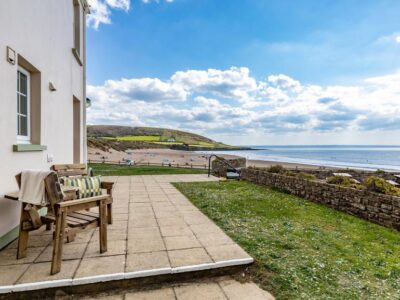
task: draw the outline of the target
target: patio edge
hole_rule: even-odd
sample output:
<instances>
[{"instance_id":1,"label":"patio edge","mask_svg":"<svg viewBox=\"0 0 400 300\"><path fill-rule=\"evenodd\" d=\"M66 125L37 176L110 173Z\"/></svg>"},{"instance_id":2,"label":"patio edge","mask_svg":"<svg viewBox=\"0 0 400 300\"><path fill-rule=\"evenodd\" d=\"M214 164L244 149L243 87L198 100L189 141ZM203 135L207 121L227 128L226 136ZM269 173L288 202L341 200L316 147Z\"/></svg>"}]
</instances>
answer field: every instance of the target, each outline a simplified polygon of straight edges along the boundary
<instances>
[{"instance_id":1,"label":"patio edge","mask_svg":"<svg viewBox=\"0 0 400 300\"><path fill-rule=\"evenodd\" d=\"M155 277L163 275L170 275L196 272L201 271L222 269L231 267L246 266L253 263L254 259L250 257L247 258L222 261L211 263L178 267L147 270L131 272L108 274L84 277L73 279L61 279L57 280L28 283L16 284L14 285L0 286L0 298L15 295L14 293L25 292L49 289L66 287L79 286L114 281L118 281L132 279L138 279L142 278Z\"/></svg>"}]
</instances>

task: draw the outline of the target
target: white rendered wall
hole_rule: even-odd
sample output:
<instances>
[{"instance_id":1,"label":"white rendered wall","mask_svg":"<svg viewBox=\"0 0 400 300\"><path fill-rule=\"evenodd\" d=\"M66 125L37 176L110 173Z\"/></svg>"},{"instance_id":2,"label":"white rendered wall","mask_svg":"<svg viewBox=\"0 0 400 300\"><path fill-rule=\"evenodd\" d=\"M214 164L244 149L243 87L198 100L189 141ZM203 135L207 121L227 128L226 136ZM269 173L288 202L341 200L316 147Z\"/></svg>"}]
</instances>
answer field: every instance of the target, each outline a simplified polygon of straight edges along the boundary
<instances>
[{"instance_id":1,"label":"white rendered wall","mask_svg":"<svg viewBox=\"0 0 400 300\"><path fill-rule=\"evenodd\" d=\"M84 66L80 66L72 51L74 46L73 25L73 0L0 0L0 113L0 238L18 225L20 212L18 203L3 198L3 194L17 190L17 186L14 177L18 173L25 169L48 169L53 163L73 163L73 95L82 102L81 161L86 159L84 136L85 102L85 74ZM6 60L6 46L9 46L41 72L41 137L40 144L47 146L47 150L35 152L13 152L12 146L16 143L17 120L16 115L17 64L13 65ZM85 48L82 40L81 61L85 61ZM49 82L54 84L56 91L49 91ZM81 23L82 39L84 39L84 22ZM49 154L55 159L50 164L47 160ZM82 11L82 21L84 20Z\"/></svg>"}]
</instances>

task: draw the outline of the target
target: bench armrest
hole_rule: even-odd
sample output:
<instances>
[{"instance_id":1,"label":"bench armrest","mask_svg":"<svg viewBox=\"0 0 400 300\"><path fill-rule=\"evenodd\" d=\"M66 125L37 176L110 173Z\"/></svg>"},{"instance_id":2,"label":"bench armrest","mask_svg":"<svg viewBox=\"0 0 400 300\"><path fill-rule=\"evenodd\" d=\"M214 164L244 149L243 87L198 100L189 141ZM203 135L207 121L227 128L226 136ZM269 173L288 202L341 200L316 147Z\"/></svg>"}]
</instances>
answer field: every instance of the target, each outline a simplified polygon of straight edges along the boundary
<instances>
[{"instance_id":1,"label":"bench armrest","mask_svg":"<svg viewBox=\"0 0 400 300\"><path fill-rule=\"evenodd\" d=\"M114 182L110 182L102 181L101 183L101 187L102 189L106 189L109 190L113 188Z\"/></svg>"},{"instance_id":2,"label":"bench armrest","mask_svg":"<svg viewBox=\"0 0 400 300\"><path fill-rule=\"evenodd\" d=\"M99 201L103 201L105 202L109 199L109 195L99 195L101 196L96 196L88 198L76 199L77 200L64 201L56 204L56 206L60 207L61 208L71 208L72 210L76 207L79 207L79 209L84 209L87 207L85 206L92 207L99 206ZM84 208L80 208L84 206L86 207Z\"/></svg>"}]
</instances>

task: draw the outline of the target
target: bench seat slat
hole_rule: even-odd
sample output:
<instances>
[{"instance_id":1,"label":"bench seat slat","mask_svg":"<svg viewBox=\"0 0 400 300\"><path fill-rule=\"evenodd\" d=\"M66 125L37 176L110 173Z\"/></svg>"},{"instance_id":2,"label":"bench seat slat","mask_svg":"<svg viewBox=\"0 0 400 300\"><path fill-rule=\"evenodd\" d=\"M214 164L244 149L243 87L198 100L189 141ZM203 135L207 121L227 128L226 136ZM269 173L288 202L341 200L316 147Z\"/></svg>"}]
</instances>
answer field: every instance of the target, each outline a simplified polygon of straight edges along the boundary
<instances>
[{"instance_id":1,"label":"bench seat slat","mask_svg":"<svg viewBox=\"0 0 400 300\"><path fill-rule=\"evenodd\" d=\"M83 214L87 216L90 216L95 218L99 218L99 213L87 211L81 212L83 211L78 211L74 213L79 214Z\"/></svg>"},{"instance_id":2,"label":"bench seat slat","mask_svg":"<svg viewBox=\"0 0 400 300\"><path fill-rule=\"evenodd\" d=\"M68 226L73 228L78 227L83 227L89 225L89 224L94 222L98 220L96 219L90 222L86 220L76 218L68 215L66 218L66 221ZM51 214L49 214L43 217L41 217L45 220L49 220L55 222L56 220L55 216Z\"/></svg>"},{"instance_id":3,"label":"bench seat slat","mask_svg":"<svg viewBox=\"0 0 400 300\"><path fill-rule=\"evenodd\" d=\"M83 213L79 213L73 212L75 213L70 213L67 215L78 219L84 220L89 222L93 222L97 221L98 217L94 217L86 214L82 212Z\"/></svg>"}]
</instances>

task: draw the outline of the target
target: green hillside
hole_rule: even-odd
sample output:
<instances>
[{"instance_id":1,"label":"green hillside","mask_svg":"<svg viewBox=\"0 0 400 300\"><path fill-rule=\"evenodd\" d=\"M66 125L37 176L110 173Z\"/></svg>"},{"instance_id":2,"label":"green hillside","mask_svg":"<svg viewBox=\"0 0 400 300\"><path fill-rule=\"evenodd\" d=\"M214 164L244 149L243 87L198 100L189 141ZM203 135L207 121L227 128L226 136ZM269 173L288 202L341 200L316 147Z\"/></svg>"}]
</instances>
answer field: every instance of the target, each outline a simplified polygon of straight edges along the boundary
<instances>
[{"instance_id":1,"label":"green hillside","mask_svg":"<svg viewBox=\"0 0 400 300\"><path fill-rule=\"evenodd\" d=\"M241 149L238 147L232 146L221 143L197 134L176 130L163 128L141 127L115 126L103 125L93 125L87 127L88 145L93 147L102 149L113 148L117 150L155 148L167 148L185 150L206 150Z\"/></svg>"}]
</instances>

